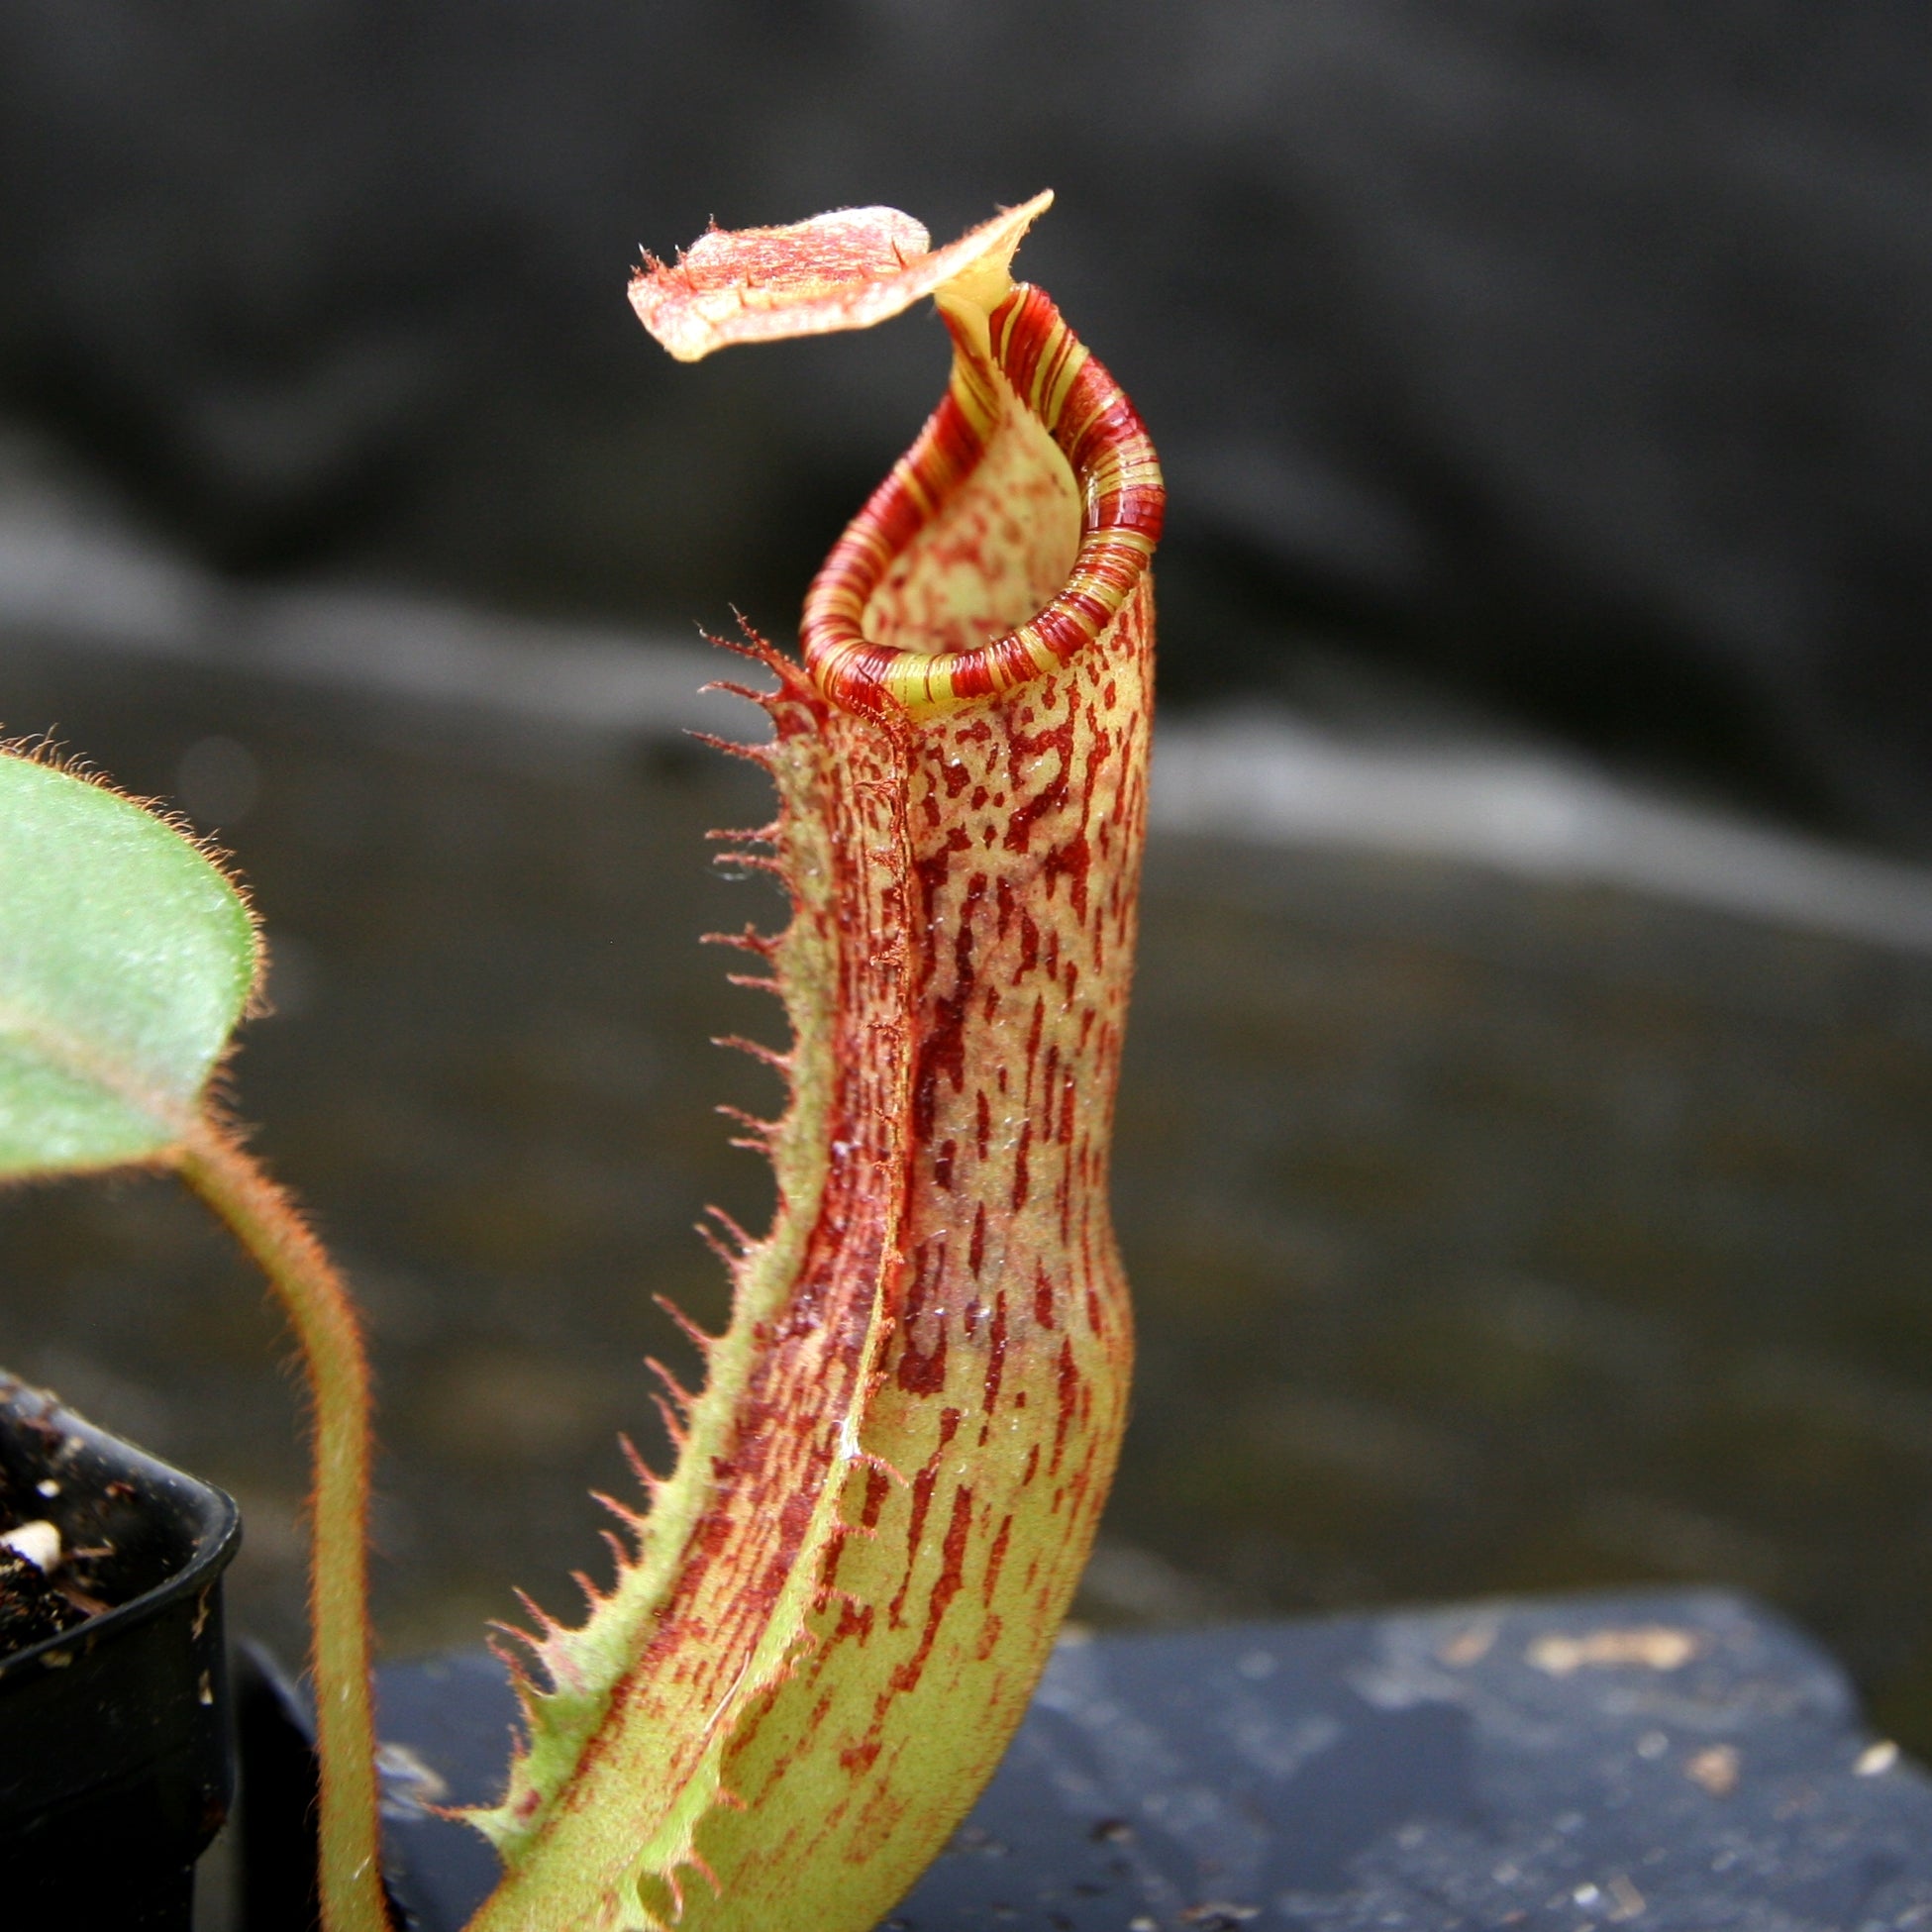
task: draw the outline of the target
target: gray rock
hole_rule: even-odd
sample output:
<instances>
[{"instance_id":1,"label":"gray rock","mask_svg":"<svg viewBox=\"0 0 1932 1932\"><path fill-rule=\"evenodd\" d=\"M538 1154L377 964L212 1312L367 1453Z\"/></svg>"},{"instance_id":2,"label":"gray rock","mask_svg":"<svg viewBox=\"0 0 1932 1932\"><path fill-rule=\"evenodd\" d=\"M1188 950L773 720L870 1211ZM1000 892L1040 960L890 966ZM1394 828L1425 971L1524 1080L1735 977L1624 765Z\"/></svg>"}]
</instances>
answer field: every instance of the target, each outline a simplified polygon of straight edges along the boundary
<instances>
[{"instance_id":1,"label":"gray rock","mask_svg":"<svg viewBox=\"0 0 1932 1932\"><path fill-rule=\"evenodd\" d=\"M1865 1730L1842 1674L1815 1646L1746 1598L1681 1591L1490 1603L1374 1617L1063 1642L1014 1746L968 1823L881 1932L1182 1932L1182 1928L1293 1927L1305 1932L1443 1932L1511 1927L1571 1931L1627 1924L1654 1932L1879 1932L1932 1921L1932 1778ZM478 1656L385 1674L391 1845L422 1932L457 1926L489 1881L491 1856L467 1830L428 1815L424 1802L490 1798L509 1707L500 1668Z\"/></svg>"}]
</instances>

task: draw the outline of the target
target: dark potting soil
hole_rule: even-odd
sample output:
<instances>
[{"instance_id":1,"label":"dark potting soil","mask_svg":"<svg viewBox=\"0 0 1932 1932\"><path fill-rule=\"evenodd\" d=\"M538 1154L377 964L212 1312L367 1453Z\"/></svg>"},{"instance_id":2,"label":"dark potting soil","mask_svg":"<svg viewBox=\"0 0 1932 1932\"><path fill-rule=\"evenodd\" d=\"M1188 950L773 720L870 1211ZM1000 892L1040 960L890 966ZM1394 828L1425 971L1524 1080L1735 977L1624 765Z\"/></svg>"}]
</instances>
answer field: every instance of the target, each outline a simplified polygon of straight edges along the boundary
<instances>
[{"instance_id":1,"label":"dark potting soil","mask_svg":"<svg viewBox=\"0 0 1932 1932\"><path fill-rule=\"evenodd\" d=\"M8 1552L0 1552L0 1655L7 1655L64 1631L85 1620L85 1614L63 1594L55 1582L28 1559Z\"/></svg>"},{"instance_id":2,"label":"dark potting soil","mask_svg":"<svg viewBox=\"0 0 1932 1932\"><path fill-rule=\"evenodd\" d=\"M110 1552L97 1544L69 1551L63 1545L60 1558L47 1571L8 1545L0 1544L0 1658L73 1628L109 1606L91 1587L94 1565ZM45 1516L31 1505L40 1499L11 1496L5 1473L0 1473L0 1538Z\"/></svg>"}]
</instances>

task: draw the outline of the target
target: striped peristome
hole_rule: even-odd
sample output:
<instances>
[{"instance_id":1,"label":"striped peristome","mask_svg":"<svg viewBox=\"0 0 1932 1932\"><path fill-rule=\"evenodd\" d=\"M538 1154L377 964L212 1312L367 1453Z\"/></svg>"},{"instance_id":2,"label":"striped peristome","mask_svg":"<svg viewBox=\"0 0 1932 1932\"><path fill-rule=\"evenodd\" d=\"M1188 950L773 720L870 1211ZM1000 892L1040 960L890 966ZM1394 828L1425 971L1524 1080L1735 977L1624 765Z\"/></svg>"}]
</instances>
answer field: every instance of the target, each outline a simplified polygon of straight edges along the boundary
<instances>
[{"instance_id":1,"label":"striped peristome","mask_svg":"<svg viewBox=\"0 0 1932 1932\"><path fill-rule=\"evenodd\" d=\"M1114 1089L1126 1011L1144 823L1153 638L1150 557L1164 501L1157 461L1133 408L1038 290L1012 282L1006 262L1045 196L937 252L893 210L852 210L793 228L710 234L674 267L652 264L632 296L652 330L687 359L729 342L867 324L934 293L955 339L954 378L938 411L833 551L807 597L802 664L754 641L747 649L769 673L770 741L741 750L772 774L777 817L745 841L786 882L794 911L783 932L732 938L767 962L790 1024L782 1116L745 1124L773 1160L780 1205L763 1239L728 1230L735 1307L698 1396L672 1389L676 1468L645 1477L649 1512L619 1506L618 1572L577 1628L540 1617L520 1683L528 1729L501 1804L471 1816L501 1851L505 1876L471 1931L866 1932L904 1891L970 1806L1019 1721L1085 1560L1124 1425L1133 1333L1105 1193Z\"/></svg>"},{"instance_id":2,"label":"striped peristome","mask_svg":"<svg viewBox=\"0 0 1932 1932\"><path fill-rule=\"evenodd\" d=\"M1068 662L1103 631L1142 576L1160 535L1165 496L1154 448L1130 401L1065 323L1044 291L1020 283L988 318L991 360L981 358L967 329L955 324L956 359L948 395L915 444L836 545L807 597L802 633L804 659L823 691L850 707L876 713L881 695L915 720L1000 694ZM1013 629L963 649L933 652L882 644L865 633L865 614L885 570L951 488L971 471L1003 420L1011 398L1018 400L1065 456L1081 490L1080 542L1067 579L1046 606Z\"/></svg>"}]
</instances>

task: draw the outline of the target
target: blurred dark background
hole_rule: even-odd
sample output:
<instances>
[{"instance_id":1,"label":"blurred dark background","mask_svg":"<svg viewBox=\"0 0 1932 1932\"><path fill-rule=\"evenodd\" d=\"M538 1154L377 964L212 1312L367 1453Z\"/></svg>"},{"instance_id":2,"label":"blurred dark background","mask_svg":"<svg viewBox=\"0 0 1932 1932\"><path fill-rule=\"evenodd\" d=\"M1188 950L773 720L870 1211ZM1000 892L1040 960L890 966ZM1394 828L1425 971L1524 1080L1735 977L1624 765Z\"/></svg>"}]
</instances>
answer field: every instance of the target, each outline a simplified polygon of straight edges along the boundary
<instances>
[{"instance_id":1,"label":"blurred dark background","mask_svg":"<svg viewBox=\"0 0 1932 1932\"><path fill-rule=\"evenodd\" d=\"M621 295L641 244L662 254L701 231L884 199L948 234L1048 184L1062 197L1024 257L1143 404L1174 485L1164 570L1170 697L1306 675L1311 636L1691 783L1904 845L1932 841L1932 713L1922 634L1932 576L1932 17L1917 1L1200 0L1173 6L965 0L6 0L0 19L0 404L222 571L367 573L534 609L686 625L737 602L782 633L814 560L932 399L943 347L929 327L676 369L640 337Z\"/></svg>"},{"instance_id":2,"label":"blurred dark background","mask_svg":"<svg viewBox=\"0 0 1932 1932\"><path fill-rule=\"evenodd\" d=\"M347 1261L369 1305L383 1403L378 1609L396 1648L470 1642L519 1581L560 1611L570 1565L599 1562L586 1486L621 1487L620 1427L661 1457L637 1357L681 1350L651 1290L723 1321L719 1271L685 1230L708 1198L756 1225L767 1188L708 1108L771 1104L766 1075L710 1052L707 1035L776 1028L693 936L775 911L760 887L705 876L703 828L763 814L756 776L677 738L707 665L672 642L741 608L782 639L815 561L940 393L946 344L930 319L676 367L641 335L623 298L629 265L703 230L886 200L947 236L1048 184L1061 198L1021 257L1145 409L1169 472L1160 726L1142 967L1121 1106L1117 1200L1145 1349L1125 1468L1078 1614L1144 1624L1667 1577L1756 1589L1827 1637L1899 1737L1932 1751L1932 688L1923 635L1932 581L1932 11L1915 1L1196 0L1169 7L967 0L0 0L0 728L57 731L129 786L173 800L238 856L268 925L276 1012L249 1029L234 1095ZM301 1648L298 1414L256 1287L173 1190L144 1179L0 1199L0 1359L242 1496L239 1622Z\"/></svg>"}]
</instances>

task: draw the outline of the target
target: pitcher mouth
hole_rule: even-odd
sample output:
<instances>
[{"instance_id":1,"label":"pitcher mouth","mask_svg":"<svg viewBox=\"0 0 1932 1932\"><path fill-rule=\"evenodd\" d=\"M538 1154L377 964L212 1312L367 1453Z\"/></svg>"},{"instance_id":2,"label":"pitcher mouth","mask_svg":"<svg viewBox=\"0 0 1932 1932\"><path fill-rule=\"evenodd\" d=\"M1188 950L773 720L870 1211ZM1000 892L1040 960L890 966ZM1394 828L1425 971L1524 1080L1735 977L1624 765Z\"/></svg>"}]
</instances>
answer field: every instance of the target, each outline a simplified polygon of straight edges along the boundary
<instances>
[{"instance_id":1,"label":"pitcher mouth","mask_svg":"<svg viewBox=\"0 0 1932 1932\"><path fill-rule=\"evenodd\" d=\"M1022 281L986 316L986 356L949 313L956 345L953 382L917 440L847 528L807 592L801 635L804 661L823 695L844 708L877 718L928 719L1005 693L1068 662L1105 631L1145 579L1164 520L1165 490L1158 458L1138 412L1101 363L1078 342L1045 292ZM889 567L970 475L1011 401L1018 403L1049 435L1070 467L1080 500L1078 549L1063 588L1025 623L972 648L927 653L866 638L864 614Z\"/></svg>"}]
</instances>

